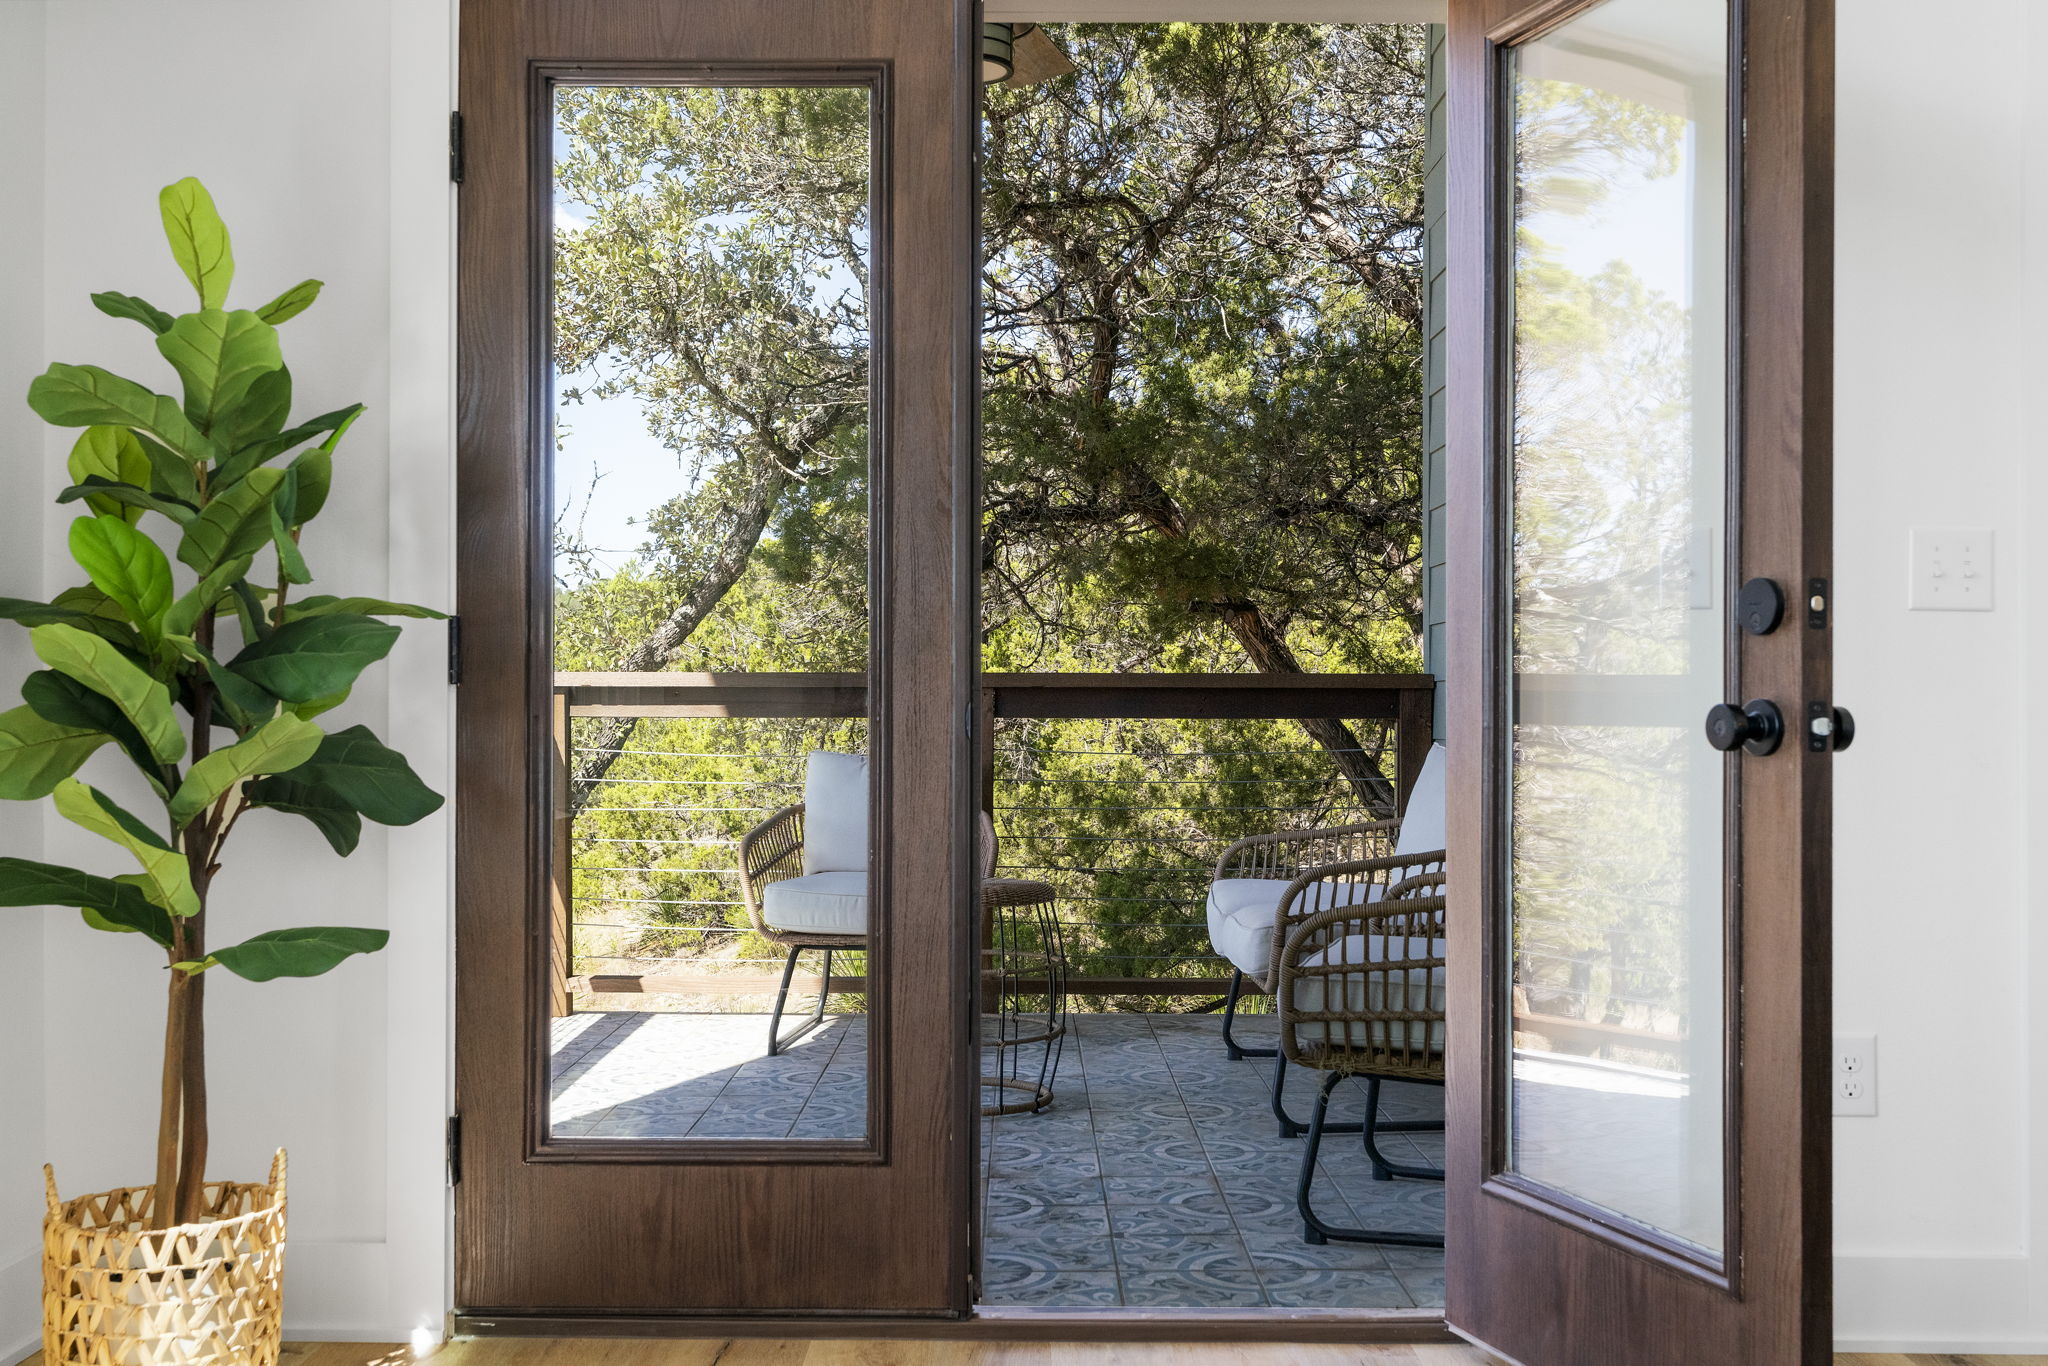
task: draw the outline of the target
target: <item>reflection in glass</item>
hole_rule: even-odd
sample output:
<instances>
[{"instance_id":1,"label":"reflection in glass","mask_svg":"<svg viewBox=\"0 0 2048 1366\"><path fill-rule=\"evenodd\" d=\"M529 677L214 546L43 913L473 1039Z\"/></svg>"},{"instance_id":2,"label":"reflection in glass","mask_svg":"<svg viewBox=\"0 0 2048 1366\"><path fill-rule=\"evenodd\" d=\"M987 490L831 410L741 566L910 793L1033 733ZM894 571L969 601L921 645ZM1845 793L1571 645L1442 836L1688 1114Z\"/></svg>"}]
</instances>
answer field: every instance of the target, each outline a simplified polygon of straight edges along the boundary
<instances>
[{"instance_id":1,"label":"reflection in glass","mask_svg":"<svg viewBox=\"0 0 2048 1366\"><path fill-rule=\"evenodd\" d=\"M1725 0L1608 0L1512 54L1515 165L1513 619L1516 718L1512 778L1513 1087L1511 1168L1526 1177L1714 1254L1723 1248L1723 759L1701 740L1698 723L1723 690L1725 617L1718 549L1725 541L1728 13Z\"/></svg>"},{"instance_id":2,"label":"reflection in glass","mask_svg":"<svg viewBox=\"0 0 2048 1366\"><path fill-rule=\"evenodd\" d=\"M557 677L550 1124L557 1139L860 1138L867 1130L866 998L853 980L865 977L866 836L833 865L835 950L821 1019L823 952L807 953L790 983L783 1036L816 1017L817 1025L771 1057L769 1019L792 945L756 914L766 884L817 873L815 850L800 848L748 884L741 876L743 841L805 795L810 753L865 754L867 723L843 713L868 669L871 95L866 88L560 86L554 90L552 136L553 659ZM573 693L578 674L854 674L851 689L797 689L761 716L713 707L678 716ZM809 813L810 829L866 823L865 777Z\"/></svg>"}]
</instances>

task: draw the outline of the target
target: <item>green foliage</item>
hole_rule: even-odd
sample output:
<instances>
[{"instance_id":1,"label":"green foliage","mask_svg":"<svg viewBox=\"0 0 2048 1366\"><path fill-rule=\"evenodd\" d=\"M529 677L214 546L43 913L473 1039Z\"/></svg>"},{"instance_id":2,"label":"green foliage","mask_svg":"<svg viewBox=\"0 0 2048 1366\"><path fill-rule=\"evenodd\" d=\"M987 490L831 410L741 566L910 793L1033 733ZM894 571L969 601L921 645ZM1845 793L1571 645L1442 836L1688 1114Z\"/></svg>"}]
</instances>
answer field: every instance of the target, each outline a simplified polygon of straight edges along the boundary
<instances>
[{"instance_id":1,"label":"green foliage","mask_svg":"<svg viewBox=\"0 0 2048 1366\"><path fill-rule=\"evenodd\" d=\"M308 977L325 973L350 956L379 951L388 941L388 931L341 927L305 927L261 933L238 945L219 949L198 965L179 965L198 970L217 964L246 979L263 983L281 976Z\"/></svg>"},{"instance_id":2,"label":"green foliage","mask_svg":"<svg viewBox=\"0 0 2048 1366\"><path fill-rule=\"evenodd\" d=\"M210 195L196 178L188 177L162 190L159 199L163 227L174 258L198 294L203 311L217 309L224 303L235 270L228 231L219 216Z\"/></svg>"},{"instance_id":3,"label":"green foliage","mask_svg":"<svg viewBox=\"0 0 2048 1366\"><path fill-rule=\"evenodd\" d=\"M1249 671L1406 672L1420 667L1423 49L1421 29L1264 24L1048 25L1080 70L1042 85L989 90L983 149L983 666L991 671L1240 673ZM581 485L577 406L588 398L632 398L676 461L678 492L637 519L638 546L588 546L568 504L558 511L553 664L560 670L861 671L869 658L868 200L871 109L857 92L595 88L561 91L556 107L554 303L562 397L558 475ZM1355 775L1385 769L1386 727L1364 722L1307 736L1295 724L1061 721L1000 727L997 797L1009 871L1059 885L1077 968L1106 975L1212 976L1200 890L1222 842L1282 826L1365 815ZM712 965L766 954L740 911L730 842L793 794L805 748L863 749L863 726L813 721L578 721L573 770L577 973L682 958Z\"/></svg>"},{"instance_id":4,"label":"green foliage","mask_svg":"<svg viewBox=\"0 0 2048 1366\"><path fill-rule=\"evenodd\" d=\"M172 947L173 935L169 913L149 901L134 885L63 867L10 857L0 857L0 906L29 907L54 906L81 908L89 925L109 932L140 932L164 948Z\"/></svg>"},{"instance_id":5,"label":"green foliage","mask_svg":"<svg viewBox=\"0 0 2048 1366\"><path fill-rule=\"evenodd\" d=\"M26 626L45 668L24 681L24 705L0 714L0 798L51 798L60 815L120 847L139 870L114 877L0 858L0 905L76 905L97 929L145 934L191 971L215 962L250 980L312 975L385 943L384 931L323 928L267 932L234 947L203 952L207 892L226 839L245 811L262 806L308 816L343 854L356 847L362 820L416 821L441 803L398 757L358 726L331 735L307 717L343 701L363 670L390 652L399 630L375 616L439 617L432 609L350 596L292 600L291 589L312 579L300 535L327 502L336 449L361 404L290 425L292 385L275 328L315 303L322 283L307 279L253 312L227 306L235 266L229 235L204 187L189 178L163 190L159 208L173 258L197 295L198 308L176 316L124 292L94 294L100 312L147 326L182 389L177 400L93 365L55 364L29 385L28 403L47 423L81 428L59 501L89 512L71 525L68 548L89 583L46 602L0 598L0 616ZM159 827L72 775L109 741L134 765L163 806Z\"/></svg>"}]
</instances>

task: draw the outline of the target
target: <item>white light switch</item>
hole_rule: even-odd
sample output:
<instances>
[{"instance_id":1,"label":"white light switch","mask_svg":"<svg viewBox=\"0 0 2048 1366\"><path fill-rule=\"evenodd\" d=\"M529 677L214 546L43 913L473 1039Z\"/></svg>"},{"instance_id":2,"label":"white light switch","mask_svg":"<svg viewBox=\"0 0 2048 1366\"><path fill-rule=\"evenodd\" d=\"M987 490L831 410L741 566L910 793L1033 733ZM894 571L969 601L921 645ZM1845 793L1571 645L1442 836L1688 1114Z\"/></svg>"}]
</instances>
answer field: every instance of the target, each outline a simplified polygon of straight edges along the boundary
<instances>
[{"instance_id":1,"label":"white light switch","mask_svg":"<svg viewBox=\"0 0 2048 1366\"><path fill-rule=\"evenodd\" d=\"M1982 528L1942 527L1918 527L1911 529L1909 601L1910 610L1989 611L1993 605L1992 570L1992 531Z\"/></svg>"}]
</instances>

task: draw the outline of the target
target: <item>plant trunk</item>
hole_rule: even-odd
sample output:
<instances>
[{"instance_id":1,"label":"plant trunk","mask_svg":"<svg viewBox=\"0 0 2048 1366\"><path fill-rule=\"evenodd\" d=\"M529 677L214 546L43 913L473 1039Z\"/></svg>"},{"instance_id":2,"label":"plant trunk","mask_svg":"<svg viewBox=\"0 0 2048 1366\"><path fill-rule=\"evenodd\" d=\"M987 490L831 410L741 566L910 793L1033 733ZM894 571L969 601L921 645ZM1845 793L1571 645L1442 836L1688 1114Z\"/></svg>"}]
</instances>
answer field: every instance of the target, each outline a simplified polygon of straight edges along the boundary
<instances>
[{"instance_id":1,"label":"plant trunk","mask_svg":"<svg viewBox=\"0 0 2048 1366\"><path fill-rule=\"evenodd\" d=\"M190 1007L191 977L171 968L167 1009L154 1200L151 1212L151 1226L160 1230L178 1222L181 1130L184 1111L185 1043Z\"/></svg>"},{"instance_id":2,"label":"plant trunk","mask_svg":"<svg viewBox=\"0 0 2048 1366\"><path fill-rule=\"evenodd\" d=\"M204 1205L205 1168L208 1154L208 1099L204 1049L204 1015L205 973L195 974L189 977L184 1035L181 1054L182 1086L182 1152L179 1172L178 1223L189 1223L200 1219ZM195 944L195 956L203 954L203 949Z\"/></svg>"}]
</instances>

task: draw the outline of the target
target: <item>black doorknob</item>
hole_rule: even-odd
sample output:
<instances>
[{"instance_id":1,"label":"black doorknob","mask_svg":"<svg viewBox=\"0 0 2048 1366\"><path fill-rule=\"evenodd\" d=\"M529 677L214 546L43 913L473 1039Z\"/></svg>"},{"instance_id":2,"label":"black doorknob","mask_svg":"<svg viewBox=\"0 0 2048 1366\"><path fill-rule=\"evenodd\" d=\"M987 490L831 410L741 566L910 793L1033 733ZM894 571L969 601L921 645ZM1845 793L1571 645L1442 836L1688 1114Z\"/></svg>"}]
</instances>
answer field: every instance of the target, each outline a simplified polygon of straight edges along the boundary
<instances>
[{"instance_id":1,"label":"black doorknob","mask_svg":"<svg viewBox=\"0 0 2048 1366\"><path fill-rule=\"evenodd\" d=\"M1825 703L1817 702L1810 706L1808 749L1813 752L1822 753L1831 751L1839 753L1849 748L1855 739L1856 730L1854 717L1846 708L1832 707Z\"/></svg>"},{"instance_id":2,"label":"black doorknob","mask_svg":"<svg viewBox=\"0 0 2048 1366\"><path fill-rule=\"evenodd\" d=\"M1710 744L1719 751L1730 752L1739 746L1751 755L1764 756L1775 752L1783 738L1784 726L1782 714L1776 704L1767 700L1753 700L1740 707L1728 703L1718 704L1710 710L1706 722L1706 734Z\"/></svg>"}]
</instances>

